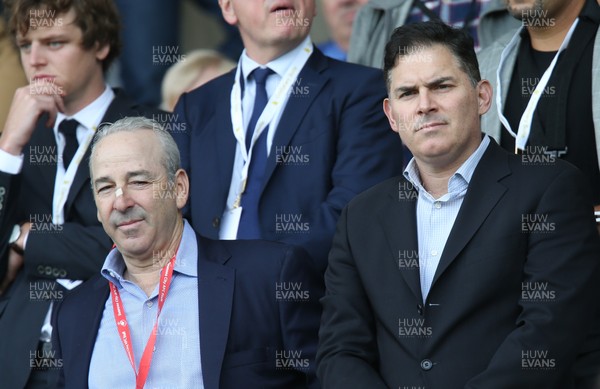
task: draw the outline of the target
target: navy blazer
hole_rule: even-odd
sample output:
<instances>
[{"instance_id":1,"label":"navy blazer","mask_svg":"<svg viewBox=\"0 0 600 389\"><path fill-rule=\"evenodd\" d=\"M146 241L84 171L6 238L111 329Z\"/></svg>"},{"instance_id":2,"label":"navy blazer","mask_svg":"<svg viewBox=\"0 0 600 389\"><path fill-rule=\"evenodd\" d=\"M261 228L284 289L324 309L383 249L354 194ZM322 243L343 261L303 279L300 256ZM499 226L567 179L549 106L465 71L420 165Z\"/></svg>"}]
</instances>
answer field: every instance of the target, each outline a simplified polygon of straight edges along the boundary
<instances>
[{"instance_id":1,"label":"navy blazer","mask_svg":"<svg viewBox=\"0 0 600 389\"><path fill-rule=\"evenodd\" d=\"M24 160L21 174L13 175L0 172L0 279L4 278L8 256L8 233L14 224L39 219L38 231L30 231L25 254L24 266L13 283L0 298L0 335L0 368L0 387L21 388L25 386L31 370L30 353L35 352L40 338L41 328L52 300L63 296L64 288L54 281L58 278L87 280L98 272L112 244L97 218L97 211L91 190L88 161L90 149L87 150L78 168L64 207L65 224L51 228L52 202L56 172L56 143L52 128L44 126L48 116L44 115L39 121L30 141L23 150ZM158 117L160 111L137 105L117 90L101 122L112 122L127 116L137 116ZM45 289L47 293L38 290L39 294L50 299L37 298L35 292L36 288Z\"/></svg>"},{"instance_id":2,"label":"navy blazer","mask_svg":"<svg viewBox=\"0 0 600 389\"><path fill-rule=\"evenodd\" d=\"M205 389L272 388L319 388L315 373L315 357L321 308L319 302L324 290L321 276L313 266L307 266L307 254L300 248L272 242L256 241L215 241L198 236L198 286L202 375ZM99 274L67 295L60 306L55 310L53 339L58 358L64 363L60 387L76 389L87 388L91 357L106 301L109 296L108 281ZM289 301L284 295L277 293L283 283L295 283L303 293L301 301ZM298 369L281 368L290 364L281 360L281 350L300 352L302 361L293 361ZM122 368L132 369L129 365Z\"/></svg>"},{"instance_id":3,"label":"navy blazer","mask_svg":"<svg viewBox=\"0 0 600 389\"><path fill-rule=\"evenodd\" d=\"M382 101L387 96L382 71L327 58L316 47L298 77L278 125L267 162L266 173L259 204L261 239L287 242L304 247L324 272L336 222L342 209L354 196L377 183L402 173L401 140L391 129L382 109ZM211 238L217 238L230 187L237 139L233 135L230 107L230 97L236 69L181 97L175 109L175 116L179 123L174 129L173 134L180 148L183 167L188 171L191 183L188 218L197 232Z\"/></svg>"},{"instance_id":4,"label":"navy blazer","mask_svg":"<svg viewBox=\"0 0 600 389\"><path fill-rule=\"evenodd\" d=\"M323 311L318 358L318 374L325 388L412 388L561 389L574 388L570 369L585 348L584 341L591 326L600 287L600 240L593 221L591 197L582 174L571 165L561 161L530 163L506 152L492 140L475 170L468 190L444 248L426 302L421 295L416 212L417 192L403 176L385 182L356 197L342 213L330 256L330 263L325 278L327 292L322 301Z\"/></svg>"}]
</instances>

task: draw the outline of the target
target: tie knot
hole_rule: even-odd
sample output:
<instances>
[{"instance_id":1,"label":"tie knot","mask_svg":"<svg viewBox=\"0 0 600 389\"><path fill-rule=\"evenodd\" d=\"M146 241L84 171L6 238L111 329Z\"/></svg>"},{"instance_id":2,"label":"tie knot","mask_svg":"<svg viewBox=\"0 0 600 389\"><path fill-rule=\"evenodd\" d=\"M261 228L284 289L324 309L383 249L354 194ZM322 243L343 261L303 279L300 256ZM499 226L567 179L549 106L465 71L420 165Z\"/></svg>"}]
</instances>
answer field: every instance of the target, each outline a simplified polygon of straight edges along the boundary
<instances>
[{"instance_id":1,"label":"tie knot","mask_svg":"<svg viewBox=\"0 0 600 389\"><path fill-rule=\"evenodd\" d=\"M59 125L59 131L65 135L65 137L71 136L75 136L76 134L76 130L79 124L77 120L71 119L64 119Z\"/></svg>"},{"instance_id":2,"label":"tie knot","mask_svg":"<svg viewBox=\"0 0 600 389\"><path fill-rule=\"evenodd\" d=\"M256 83L259 84L264 85L268 76L272 74L274 72L269 68L261 68L259 67L254 70L252 74Z\"/></svg>"}]
</instances>

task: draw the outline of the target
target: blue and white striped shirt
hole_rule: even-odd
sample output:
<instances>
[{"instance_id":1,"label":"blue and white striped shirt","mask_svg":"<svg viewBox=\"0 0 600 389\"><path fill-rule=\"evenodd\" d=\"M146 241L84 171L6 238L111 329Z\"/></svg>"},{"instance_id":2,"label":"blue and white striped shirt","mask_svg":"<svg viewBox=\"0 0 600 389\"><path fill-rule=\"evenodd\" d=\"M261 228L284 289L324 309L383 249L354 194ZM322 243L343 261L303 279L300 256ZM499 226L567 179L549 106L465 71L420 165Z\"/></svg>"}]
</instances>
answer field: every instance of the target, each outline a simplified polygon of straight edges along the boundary
<instances>
[{"instance_id":1,"label":"blue and white striped shirt","mask_svg":"<svg viewBox=\"0 0 600 389\"><path fill-rule=\"evenodd\" d=\"M446 243L467 191L469 183L474 171L490 142L489 138L485 136L477 149L460 167L449 180L447 193L438 199L434 199L423 187L419 172L414 157L404 170L404 177L414 185L418 192L416 213L418 238L420 279L423 300L425 302Z\"/></svg>"}]
</instances>

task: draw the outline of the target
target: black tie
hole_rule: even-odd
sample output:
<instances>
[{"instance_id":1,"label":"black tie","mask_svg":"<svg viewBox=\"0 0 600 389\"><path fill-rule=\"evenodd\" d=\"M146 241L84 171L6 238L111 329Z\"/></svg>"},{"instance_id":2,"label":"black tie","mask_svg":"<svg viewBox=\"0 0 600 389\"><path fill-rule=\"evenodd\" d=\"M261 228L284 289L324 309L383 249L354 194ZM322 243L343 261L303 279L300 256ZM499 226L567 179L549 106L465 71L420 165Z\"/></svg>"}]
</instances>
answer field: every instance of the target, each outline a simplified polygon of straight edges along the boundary
<instances>
[{"instance_id":1,"label":"black tie","mask_svg":"<svg viewBox=\"0 0 600 389\"><path fill-rule=\"evenodd\" d=\"M61 122L59 126L59 130L63 135L65 137L66 143L63 153L63 165L65 170L67 170L70 163L78 149L79 145L76 134L76 131L79 124L76 120L72 119L66 119Z\"/></svg>"}]
</instances>

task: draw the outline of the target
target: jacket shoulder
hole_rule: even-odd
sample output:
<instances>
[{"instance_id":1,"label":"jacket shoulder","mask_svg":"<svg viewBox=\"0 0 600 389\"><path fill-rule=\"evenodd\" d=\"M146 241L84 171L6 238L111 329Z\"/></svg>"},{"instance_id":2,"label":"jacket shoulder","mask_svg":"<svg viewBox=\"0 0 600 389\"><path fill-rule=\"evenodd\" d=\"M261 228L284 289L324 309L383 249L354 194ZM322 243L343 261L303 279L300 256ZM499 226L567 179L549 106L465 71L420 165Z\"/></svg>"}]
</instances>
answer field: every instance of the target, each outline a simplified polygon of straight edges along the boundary
<instances>
[{"instance_id":1,"label":"jacket shoulder","mask_svg":"<svg viewBox=\"0 0 600 389\"><path fill-rule=\"evenodd\" d=\"M167 117L169 113L156 108L139 104L134 101L130 98L120 89L115 89L115 97L109 106L103 118L103 122L112 122L128 116L142 116L162 122L168 121Z\"/></svg>"}]
</instances>

